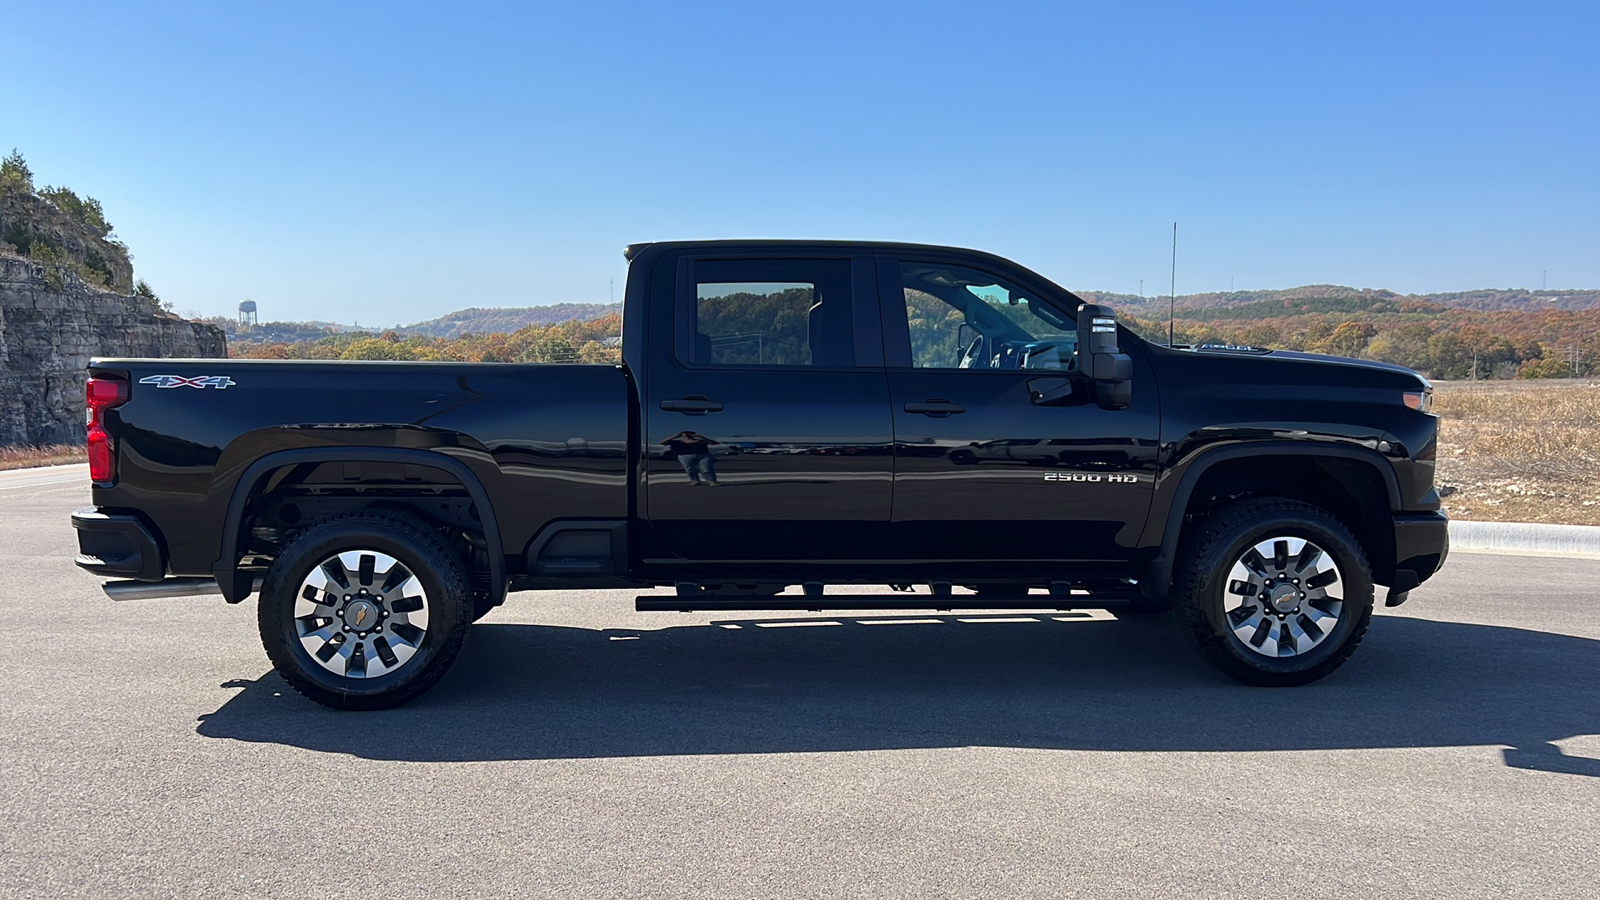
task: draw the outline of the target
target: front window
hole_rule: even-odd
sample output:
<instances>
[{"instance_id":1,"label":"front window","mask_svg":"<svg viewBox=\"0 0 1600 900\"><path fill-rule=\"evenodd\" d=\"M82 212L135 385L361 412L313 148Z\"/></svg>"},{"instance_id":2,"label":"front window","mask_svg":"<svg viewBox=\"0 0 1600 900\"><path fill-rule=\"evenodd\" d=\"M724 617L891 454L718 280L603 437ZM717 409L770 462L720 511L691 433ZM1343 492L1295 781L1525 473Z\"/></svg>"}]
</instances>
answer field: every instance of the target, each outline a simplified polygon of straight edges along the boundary
<instances>
[{"instance_id":1,"label":"front window","mask_svg":"<svg viewBox=\"0 0 1600 900\"><path fill-rule=\"evenodd\" d=\"M946 265L902 262L900 268L911 346L912 366L919 368L952 369L1025 369L1070 370L1075 368L1076 324L1047 302L1037 301L1015 285L979 270Z\"/></svg>"}]
</instances>

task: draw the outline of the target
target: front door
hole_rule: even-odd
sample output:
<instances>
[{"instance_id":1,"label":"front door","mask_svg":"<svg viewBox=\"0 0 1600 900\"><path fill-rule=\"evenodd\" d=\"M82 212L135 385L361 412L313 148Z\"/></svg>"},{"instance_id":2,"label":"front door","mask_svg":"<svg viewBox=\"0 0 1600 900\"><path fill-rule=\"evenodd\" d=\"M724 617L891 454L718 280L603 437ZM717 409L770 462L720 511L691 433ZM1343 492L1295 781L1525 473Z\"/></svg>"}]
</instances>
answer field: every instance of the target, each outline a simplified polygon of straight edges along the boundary
<instances>
[{"instance_id":1,"label":"front door","mask_svg":"<svg viewBox=\"0 0 1600 900\"><path fill-rule=\"evenodd\" d=\"M891 510L893 457L887 378L882 367L871 255L833 258L709 258L686 256L678 259L673 341L653 340L644 416L646 427L646 514L660 546L681 561L808 562L879 558Z\"/></svg>"},{"instance_id":2,"label":"front door","mask_svg":"<svg viewBox=\"0 0 1600 900\"><path fill-rule=\"evenodd\" d=\"M944 260L880 257L880 276L896 442L896 466L893 528L900 557L947 562L1128 560L1146 521L1153 489L1158 435L1157 397L1148 366L1136 350L1132 406L1114 411L1095 404L1091 383L1076 372L1076 302L1061 289ZM1036 405L1029 385L1042 379L1073 381L1072 395L1052 405Z\"/></svg>"}]
</instances>

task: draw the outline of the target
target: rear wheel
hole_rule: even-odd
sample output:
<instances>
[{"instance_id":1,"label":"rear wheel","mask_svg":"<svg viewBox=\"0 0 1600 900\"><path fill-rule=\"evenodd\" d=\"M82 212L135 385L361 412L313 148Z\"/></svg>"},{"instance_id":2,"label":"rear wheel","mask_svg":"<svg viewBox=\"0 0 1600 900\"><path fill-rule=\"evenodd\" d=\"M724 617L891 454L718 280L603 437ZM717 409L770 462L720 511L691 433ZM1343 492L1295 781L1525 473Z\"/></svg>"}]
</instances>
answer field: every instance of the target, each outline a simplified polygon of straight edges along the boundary
<instances>
[{"instance_id":1,"label":"rear wheel","mask_svg":"<svg viewBox=\"0 0 1600 900\"><path fill-rule=\"evenodd\" d=\"M1232 504L1205 518L1180 552L1172 592L1183 630L1214 664L1237 679L1256 685L1281 686L1304 684L1325 676L1348 660L1366 632L1373 608L1372 574L1359 543L1344 525L1322 509L1293 500L1257 499Z\"/></svg>"},{"instance_id":2,"label":"rear wheel","mask_svg":"<svg viewBox=\"0 0 1600 900\"><path fill-rule=\"evenodd\" d=\"M257 617L263 644L275 668L294 689L318 703L341 709L377 709L401 705L424 693L442 677L460 651L472 613L471 591L461 559L431 528L405 516L363 513L337 517L312 527L291 542L270 568L261 590Z\"/></svg>"}]
</instances>

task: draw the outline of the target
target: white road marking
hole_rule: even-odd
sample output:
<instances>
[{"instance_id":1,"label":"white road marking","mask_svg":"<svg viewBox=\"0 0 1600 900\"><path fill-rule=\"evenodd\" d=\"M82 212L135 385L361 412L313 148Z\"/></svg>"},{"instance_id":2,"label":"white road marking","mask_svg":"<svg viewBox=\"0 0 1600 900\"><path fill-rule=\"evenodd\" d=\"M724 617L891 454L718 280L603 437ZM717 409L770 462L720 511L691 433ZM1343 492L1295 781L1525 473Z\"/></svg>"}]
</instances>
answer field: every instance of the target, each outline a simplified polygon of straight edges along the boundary
<instances>
[{"instance_id":1,"label":"white road marking","mask_svg":"<svg viewBox=\"0 0 1600 900\"><path fill-rule=\"evenodd\" d=\"M88 463L81 463L61 466L0 471L0 491L69 483L74 482L89 486Z\"/></svg>"}]
</instances>

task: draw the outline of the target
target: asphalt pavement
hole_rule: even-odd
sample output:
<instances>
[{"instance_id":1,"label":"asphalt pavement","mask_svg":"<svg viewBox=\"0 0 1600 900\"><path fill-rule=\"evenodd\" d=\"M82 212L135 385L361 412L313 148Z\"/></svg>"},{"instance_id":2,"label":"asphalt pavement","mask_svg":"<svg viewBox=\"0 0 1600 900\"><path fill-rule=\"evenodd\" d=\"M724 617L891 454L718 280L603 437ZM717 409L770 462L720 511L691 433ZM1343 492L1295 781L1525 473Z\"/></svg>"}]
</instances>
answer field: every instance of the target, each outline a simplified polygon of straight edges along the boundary
<instances>
[{"instance_id":1,"label":"asphalt pavement","mask_svg":"<svg viewBox=\"0 0 1600 900\"><path fill-rule=\"evenodd\" d=\"M254 609L212 597L113 603L74 565L69 511L89 501L81 473L0 477L0 897L1227 897L1595 897L1600 881L1600 561L1458 554L1401 609L1380 611L1363 646L1342 670L1313 686L1273 690L1236 685L1191 654L1164 618L1120 620L1108 613L703 615L632 612L631 591L520 594L473 629L463 656L441 685L408 707L379 713L334 713L299 698L269 668L255 632Z\"/></svg>"}]
</instances>

